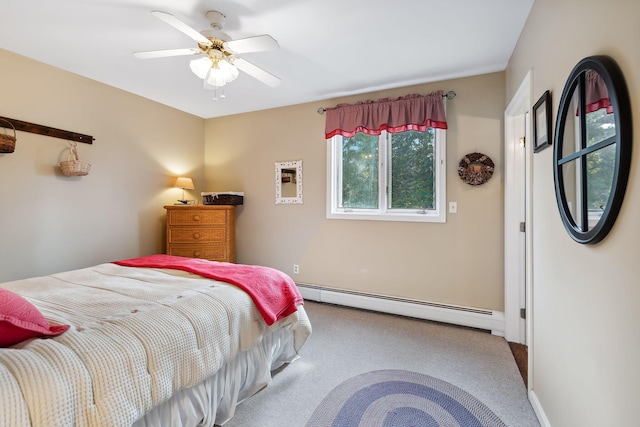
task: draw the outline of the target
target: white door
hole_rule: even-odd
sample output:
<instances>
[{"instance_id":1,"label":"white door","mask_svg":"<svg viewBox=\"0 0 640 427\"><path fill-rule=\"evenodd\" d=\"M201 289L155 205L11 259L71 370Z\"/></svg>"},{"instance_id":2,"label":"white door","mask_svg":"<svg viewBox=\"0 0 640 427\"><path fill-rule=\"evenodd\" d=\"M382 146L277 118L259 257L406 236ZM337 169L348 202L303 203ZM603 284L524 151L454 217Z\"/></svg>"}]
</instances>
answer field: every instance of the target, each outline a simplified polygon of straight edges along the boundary
<instances>
[{"instance_id":1,"label":"white door","mask_svg":"<svg viewBox=\"0 0 640 427\"><path fill-rule=\"evenodd\" d=\"M505 110L505 226L504 232L505 244L504 262L505 266L505 337L508 341L529 345L527 338L527 322L523 315L526 315L529 276L530 247L528 240L532 223L526 219L531 210L529 193L529 169L531 148L526 146L530 138L529 111L531 103L530 88L531 81L529 73Z\"/></svg>"}]
</instances>

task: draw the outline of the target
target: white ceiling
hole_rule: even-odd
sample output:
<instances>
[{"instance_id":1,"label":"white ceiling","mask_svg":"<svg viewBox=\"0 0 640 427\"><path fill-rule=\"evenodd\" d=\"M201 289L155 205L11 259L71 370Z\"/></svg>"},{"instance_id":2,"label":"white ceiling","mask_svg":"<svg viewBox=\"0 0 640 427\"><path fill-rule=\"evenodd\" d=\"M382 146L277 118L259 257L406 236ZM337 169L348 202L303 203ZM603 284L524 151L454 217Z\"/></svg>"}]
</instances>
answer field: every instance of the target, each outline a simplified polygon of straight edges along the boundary
<instances>
[{"instance_id":1,"label":"white ceiling","mask_svg":"<svg viewBox=\"0 0 640 427\"><path fill-rule=\"evenodd\" d=\"M208 118L321 100L342 96L504 70L523 27L534 0L175 0L0 0L0 48L14 52L204 118ZM134 51L196 47L195 41L151 15L152 9L168 12L198 31L210 29L204 12L219 9L227 18L224 30L233 40L267 33L277 40L280 46L278 50L240 55L246 59L282 79L281 86L271 88L243 73L225 87L226 98L213 101L211 91L202 89L202 82L189 69L190 56L143 60L132 57Z\"/></svg>"}]
</instances>

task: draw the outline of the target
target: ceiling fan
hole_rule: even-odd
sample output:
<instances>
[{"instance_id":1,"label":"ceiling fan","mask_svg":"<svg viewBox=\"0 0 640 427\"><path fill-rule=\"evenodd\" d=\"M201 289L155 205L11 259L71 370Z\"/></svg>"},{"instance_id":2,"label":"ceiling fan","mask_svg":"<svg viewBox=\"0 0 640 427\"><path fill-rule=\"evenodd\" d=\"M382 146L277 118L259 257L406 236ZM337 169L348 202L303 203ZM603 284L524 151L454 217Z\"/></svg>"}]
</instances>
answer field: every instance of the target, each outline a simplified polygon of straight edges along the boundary
<instances>
[{"instance_id":1,"label":"ceiling fan","mask_svg":"<svg viewBox=\"0 0 640 427\"><path fill-rule=\"evenodd\" d=\"M216 89L216 99L218 89L237 78L240 70L269 86L274 87L280 85L280 79L248 61L238 56L239 54L272 50L279 48L277 41L268 35L262 35L235 40L231 39L222 29L226 16L220 12L213 10L206 13L212 29L198 32L171 14L160 11L151 11L154 16L183 33L197 42L197 47L163 50L134 52L135 57L144 59L191 55L204 56L190 61L190 70L204 81L204 89Z\"/></svg>"}]
</instances>

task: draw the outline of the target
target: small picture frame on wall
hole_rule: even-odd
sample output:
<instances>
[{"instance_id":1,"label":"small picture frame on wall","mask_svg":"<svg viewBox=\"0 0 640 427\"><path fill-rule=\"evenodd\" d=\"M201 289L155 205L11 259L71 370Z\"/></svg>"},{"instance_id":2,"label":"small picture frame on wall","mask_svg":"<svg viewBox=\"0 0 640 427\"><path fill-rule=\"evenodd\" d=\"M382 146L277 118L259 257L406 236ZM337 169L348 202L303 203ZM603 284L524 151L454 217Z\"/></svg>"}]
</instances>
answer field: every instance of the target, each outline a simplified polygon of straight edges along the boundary
<instances>
[{"instance_id":1,"label":"small picture frame on wall","mask_svg":"<svg viewBox=\"0 0 640 427\"><path fill-rule=\"evenodd\" d=\"M551 138L552 134L551 127L552 118L551 113L551 98L550 91L546 90L533 107L533 118L534 144L533 151L536 153L551 145Z\"/></svg>"}]
</instances>

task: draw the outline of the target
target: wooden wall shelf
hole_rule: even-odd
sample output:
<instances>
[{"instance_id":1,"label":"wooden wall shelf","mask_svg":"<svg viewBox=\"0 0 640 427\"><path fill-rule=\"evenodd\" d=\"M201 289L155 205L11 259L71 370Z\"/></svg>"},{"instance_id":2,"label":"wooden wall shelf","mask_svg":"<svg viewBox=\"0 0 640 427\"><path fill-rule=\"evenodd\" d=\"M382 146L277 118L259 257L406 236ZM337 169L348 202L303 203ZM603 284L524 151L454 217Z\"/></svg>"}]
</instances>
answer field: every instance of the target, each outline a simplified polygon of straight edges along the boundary
<instances>
[{"instance_id":1,"label":"wooden wall shelf","mask_svg":"<svg viewBox=\"0 0 640 427\"><path fill-rule=\"evenodd\" d=\"M23 121L0 116L0 118L9 122L14 126L16 131L20 131L38 134L73 141L83 143L92 144L94 140L93 136L54 128L47 126L40 125ZM11 129L11 127L4 121L0 120L0 127Z\"/></svg>"}]
</instances>

